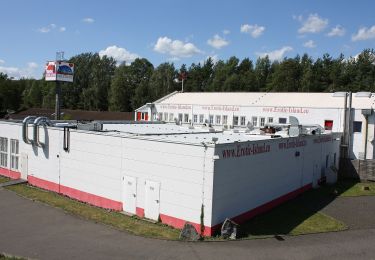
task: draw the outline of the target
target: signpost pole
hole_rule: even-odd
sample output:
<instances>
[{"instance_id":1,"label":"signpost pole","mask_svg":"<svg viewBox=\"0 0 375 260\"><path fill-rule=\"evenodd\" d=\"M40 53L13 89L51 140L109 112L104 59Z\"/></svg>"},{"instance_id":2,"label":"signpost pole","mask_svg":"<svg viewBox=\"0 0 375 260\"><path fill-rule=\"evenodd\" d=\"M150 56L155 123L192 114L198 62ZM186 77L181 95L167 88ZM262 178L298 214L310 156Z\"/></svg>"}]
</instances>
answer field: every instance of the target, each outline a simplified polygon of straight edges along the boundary
<instances>
[{"instance_id":1,"label":"signpost pole","mask_svg":"<svg viewBox=\"0 0 375 260\"><path fill-rule=\"evenodd\" d=\"M56 97L55 104L55 120L60 120L60 116L61 112L60 111L61 106L60 103L61 89L61 85L59 81L56 81L56 94L55 99Z\"/></svg>"}]
</instances>

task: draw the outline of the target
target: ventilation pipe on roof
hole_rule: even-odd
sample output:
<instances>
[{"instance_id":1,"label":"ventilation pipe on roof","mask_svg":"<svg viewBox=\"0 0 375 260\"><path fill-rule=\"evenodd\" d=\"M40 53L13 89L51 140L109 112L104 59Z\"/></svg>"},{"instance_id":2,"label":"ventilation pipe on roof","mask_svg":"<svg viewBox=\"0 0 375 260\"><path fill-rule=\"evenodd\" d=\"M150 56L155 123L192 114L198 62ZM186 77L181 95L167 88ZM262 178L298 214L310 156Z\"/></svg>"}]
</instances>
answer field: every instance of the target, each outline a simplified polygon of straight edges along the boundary
<instances>
[{"instance_id":1,"label":"ventilation pipe on roof","mask_svg":"<svg viewBox=\"0 0 375 260\"><path fill-rule=\"evenodd\" d=\"M23 141L27 144L31 144L34 142L28 138L28 127L29 123L35 119L37 117L33 116L26 116L28 117L24 118L22 128L22 135Z\"/></svg>"},{"instance_id":2,"label":"ventilation pipe on roof","mask_svg":"<svg viewBox=\"0 0 375 260\"><path fill-rule=\"evenodd\" d=\"M41 142L39 139L39 127L40 125L45 126L51 126L54 124L46 117L39 117L35 119L34 124L34 131L33 135L34 137L33 139L35 144L40 147L44 148L45 147L45 143Z\"/></svg>"}]
</instances>

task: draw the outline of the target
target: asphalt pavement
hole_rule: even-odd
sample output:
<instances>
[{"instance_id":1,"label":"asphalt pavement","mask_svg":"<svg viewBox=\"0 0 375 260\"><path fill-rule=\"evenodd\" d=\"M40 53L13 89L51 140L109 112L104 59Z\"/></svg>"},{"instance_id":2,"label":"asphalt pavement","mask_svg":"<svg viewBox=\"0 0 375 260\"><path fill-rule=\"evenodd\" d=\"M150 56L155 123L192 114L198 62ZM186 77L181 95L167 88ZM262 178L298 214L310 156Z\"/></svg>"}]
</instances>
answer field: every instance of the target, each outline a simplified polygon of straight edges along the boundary
<instances>
[{"instance_id":1,"label":"asphalt pavement","mask_svg":"<svg viewBox=\"0 0 375 260\"><path fill-rule=\"evenodd\" d=\"M272 238L264 239L223 242L189 242L169 241L139 237L104 225L85 220L44 204L23 198L12 192L0 188L0 252L5 252L9 254L35 259L320 259L375 259L375 228L369 228L353 229L348 231L298 236L285 236L283 241Z\"/></svg>"}]
</instances>

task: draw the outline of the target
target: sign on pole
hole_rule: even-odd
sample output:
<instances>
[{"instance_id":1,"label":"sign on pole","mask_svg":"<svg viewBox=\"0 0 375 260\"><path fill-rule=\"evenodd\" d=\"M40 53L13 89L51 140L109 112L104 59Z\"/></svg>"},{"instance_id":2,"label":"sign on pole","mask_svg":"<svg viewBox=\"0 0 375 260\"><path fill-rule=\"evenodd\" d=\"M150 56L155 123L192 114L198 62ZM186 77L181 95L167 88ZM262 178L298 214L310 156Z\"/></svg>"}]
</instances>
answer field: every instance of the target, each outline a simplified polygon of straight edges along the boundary
<instances>
[{"instance_id":1,"label":"sign on pole","mask_svg":"<svg viewBox=\"0 0 375 260\"><path fill-rule=\"evenodd\" d=\"M45 74L45 80L48 81L56 81L73 82L74 69L74 65L75 64L62 61L50 61L46 63Z\"/></svg>"}]
</instances>

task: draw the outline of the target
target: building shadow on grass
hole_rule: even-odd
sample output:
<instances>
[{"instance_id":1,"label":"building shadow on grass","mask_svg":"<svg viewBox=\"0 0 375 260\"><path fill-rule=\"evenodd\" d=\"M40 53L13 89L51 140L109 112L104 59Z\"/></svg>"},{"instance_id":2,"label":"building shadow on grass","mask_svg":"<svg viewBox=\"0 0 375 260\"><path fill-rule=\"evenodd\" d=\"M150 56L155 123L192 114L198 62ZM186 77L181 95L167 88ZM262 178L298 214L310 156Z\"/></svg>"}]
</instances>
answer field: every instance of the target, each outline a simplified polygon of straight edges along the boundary
<instances>
[{"instance_id":1,"label":"building shadow on grass","mask_svg":"<svg viewBox=\"0 0 375 260\"><path fill-rule=\"evenodd\" d=\"M240 238L266 236L273 236L278 237L278 235L312 233L328 231L335 231L333 230L342 228L342 223L323 214L316 214L336 199L341 194L355 185L359 181L353 180L343 180L332 186L325 185L317 189L312 189L285 203L276 207L268 212L261 214L242 224L240 228L239 237Z\"/></svg>"}]
</instances>

